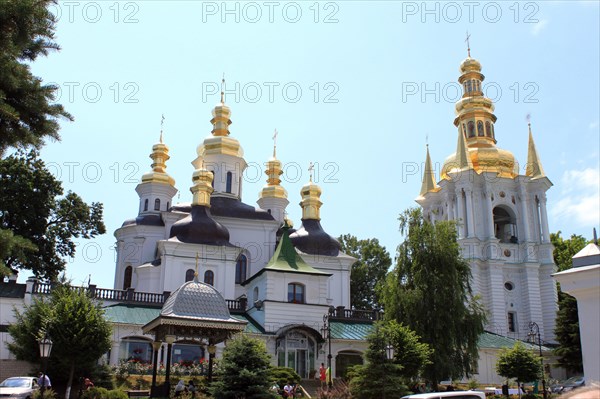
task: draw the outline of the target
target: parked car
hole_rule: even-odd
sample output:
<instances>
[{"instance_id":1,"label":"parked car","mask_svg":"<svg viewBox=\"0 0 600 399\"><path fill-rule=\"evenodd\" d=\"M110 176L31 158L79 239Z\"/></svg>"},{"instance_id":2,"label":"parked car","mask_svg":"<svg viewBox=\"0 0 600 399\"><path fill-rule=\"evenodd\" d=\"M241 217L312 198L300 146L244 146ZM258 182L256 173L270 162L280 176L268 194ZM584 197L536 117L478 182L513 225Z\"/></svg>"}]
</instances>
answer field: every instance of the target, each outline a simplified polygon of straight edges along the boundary
<instances>
[{"instance_id":1,"label":"parked car","mask_svg":"<svg viewBox=\"0 0 600 399\"><path fill-rule=\"evenodd\" d=\"M453 391L449 392L438 392L422 393L405 396L401 399L443 399L447 398L452 399L485 399L485 395L484 392L478 391Z\"/></svg>"},{"instance_id":2,"label":"parked car","mask_svg":"<svg viewBox=\"0 0 600 399\"><path fill-rule=\"evenodd\" d=\"M33 377L11 377L4 380L0 385L0 399L30 399L33 397L33 393L39 389L37 382L37 378Z\"/></svg>"},{"instance_id":3,"label":"parked car","mask_svg":"<svg viewBox=\"0 0 600 399\"><path fill-rule=\"evenodd\" d=\"M582 376L576 376L568 379L560 383L553 387L552 391L558 393L567 392L576 388L581 387L585 385L585 378Z\"/></svg>"}]
</instances>

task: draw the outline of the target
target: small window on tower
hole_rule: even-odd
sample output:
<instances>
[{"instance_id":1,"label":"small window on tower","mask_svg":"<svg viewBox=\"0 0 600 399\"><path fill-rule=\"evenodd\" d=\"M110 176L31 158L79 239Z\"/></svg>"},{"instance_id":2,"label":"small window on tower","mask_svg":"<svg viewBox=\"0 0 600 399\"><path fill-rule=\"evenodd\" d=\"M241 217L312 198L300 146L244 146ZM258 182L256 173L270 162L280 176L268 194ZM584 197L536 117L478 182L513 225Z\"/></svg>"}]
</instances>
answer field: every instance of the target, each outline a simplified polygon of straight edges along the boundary
<instances>
[{"instance_id":1,"label":"small window on tower","mask_svg":"<svg viewBox=\"0 0 600 399\"><path fill-rule=\"evenodd\" d=\"M204 274L204 283L211 285L214 285L214 272L210 270L207 270Z\"/></svg>"},{"instance_id":2,"label":"small window on tower","mask_svg":"<svg viewBox=\"0 0 600 399\"><path fill-rule=\"evenodd\" d=\"M227 193L231 193L232 191L232 174L231 172L227 172L226 179L226 191Z\"/></svg>"},{"instance_id":3,"label":"small window on tower","mask_svg":"<svg viewBox=\"0 0 600 399\"><path fill-rule=\"evenodd\" d=\"M155 199L154 208L155 212L156 211L160 210L160 199L156 198L158 199Z\"/></svg>"},{"instance_id":4,"label":"small window on tower","mask_svg":"<svg viewBox=\"0 0 600 399\"><path fill-rule=\"evenodd\" d=\"M491 125L489 121L486 121L486 136L488 137L492 137L491 129Z\"/></svg>"},{"instance_id":5,"label":"small window on tower","mask_svg":"<svg viewBox=\"0 0 600 399\"><path fill-rule=\"evenodd\" d=\"M478 121L477 124L478 135L479 137L483 137L484 135L484 125L482 121Z\"/></svg>"},{"instance_id":6,"label":"small window on tower","mask_svg":"<svg viewBox=\"0 0 600 399\"><path fill-rule=\"evenodd\" d=\"M195 271L192 269L188 269L186 272L185 278L185 282L188 282L193 280L194 278Z\"/></svg>"},{"instance_id":7,"label":"small window on tower","mask_svg":"<svg viewBox=\"0 0 600 399\"><path fill-rule=\"evenodd\" d=\"M132 266L127 266L125 269L124 273L123 288L125 290L131 287L132 277Z\"/></svg>"},{"instance_id":8,"label":"small window on tower","mask_svg":"<svg viewBox=\"0 0 600 399\"><path fill-rule=\"evenodd\" d=\"M144 204L144 211L147 211L148 209L148 201L149 203L148 199L145 199Z\"/></svg>"},{"instance_id":9,"label":"small window on tower","mask_svg":"<svg viewBox=\"0 0 600 399\"><path fill-rule=\"evenodd\" d=\"M468 137L475 137L475 125L474 121L469 121L468 124Z\"/></svg>"},{"instance_id":10,"label":"small window on tower","mask_svg":"<svg viewBox=\"0 0 600 399\"><path fill-rule=\"evenodd\" d=\"M472 83L470 80L466 82L467 84L467 93L471 93L473 90Z\"/></svg>"},{"instance_id":11,"label":"small window on tower","mask_svg":"<svg viewBox=\"0 0 600 399\"><path fill-rule=\"evenodd\" d=\"M247 258L246 256L242 254L238 259L236 263L235 280L235 284L239 284L243 283L246 279L247 271Z\"/></svg>"},{"instance_id":12,"label":"small window on tower","mask_svg":"<svg viewBox=\"0 0 600 399\"><path fill-rule=\"evenodd\" d=\"M508 312L508 331L511 332L516 332L516 313L514 312Z\"/></svg>"}]
</instances>

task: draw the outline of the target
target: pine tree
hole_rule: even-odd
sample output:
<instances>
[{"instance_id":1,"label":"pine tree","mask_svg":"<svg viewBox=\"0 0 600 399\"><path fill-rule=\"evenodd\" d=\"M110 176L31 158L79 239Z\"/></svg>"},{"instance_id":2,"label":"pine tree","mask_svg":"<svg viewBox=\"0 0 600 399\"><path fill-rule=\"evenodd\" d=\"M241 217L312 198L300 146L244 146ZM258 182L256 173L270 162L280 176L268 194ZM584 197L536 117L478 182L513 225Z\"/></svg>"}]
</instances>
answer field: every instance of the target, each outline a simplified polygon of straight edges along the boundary
<instances>
[{"instance_id":1,"label":"pine tree","mask_svg":"<svg viewBox=\"0 0 600 399\"><path fill-rule=\"evenodd\" d=\"M227 342L217 374L217 381L211 386L211 392L215 399L276 399L276 395L270 391L273 379L269 356L263 342L243 334Z\"/></svg>"},{"instance_id":2,"label":"pine tree","mask_svg":"<svg viewBox=\"0 0 600 399\"><path fill-rule=\"evenodd\" d=\"M397 264L386 280L384 304L386 320L394 319L414 330L421 337L421 341L428 344L434 351L429 365L425 367L423 375L436 388L439 381L449 379L457 379L470 375L474 364L478 358L478 337L483 333L486 317L483 307L473 295L470 283L471 275L469 264L461 255L457 237L455 222L441 221L434 223L425 221L420 208L410 208L399 216L401 234L406 234L406 240L398 247Z\"/></svg>"}]
</instances>

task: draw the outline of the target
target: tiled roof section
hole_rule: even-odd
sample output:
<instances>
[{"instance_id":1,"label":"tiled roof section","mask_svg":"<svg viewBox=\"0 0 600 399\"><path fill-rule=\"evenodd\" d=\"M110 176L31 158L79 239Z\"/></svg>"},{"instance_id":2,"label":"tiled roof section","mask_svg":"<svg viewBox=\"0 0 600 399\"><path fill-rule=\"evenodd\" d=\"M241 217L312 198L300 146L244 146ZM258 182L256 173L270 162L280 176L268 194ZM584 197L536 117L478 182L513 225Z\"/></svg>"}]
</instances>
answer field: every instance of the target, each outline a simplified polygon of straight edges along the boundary
<instances>
[{"instance_id":1,"label":"tiled roof section","mask_svg":"<svg viewBox=\"0 0 600 399\"><path fill-rule=\"evenodd\" d=\"M26 288L26 284L19 284L15 282L0 282L0 297L5 298L23 298L25 294Z\"/></svg>"},{"instance_id":2,"label":"tiled roof section","mask_svg":"<svg viewBox=\"0 0 600 399\"><path fill-rule=\"evenodd\" d=\"M485 331L479 338L478 347L482 349L497 349L512 348L516 342L521 342L525 348L532 350L539 350L539 346L527 342L512 338L500 335ZM546 346L542 345L542 351L552 351L552 349Z\"/></svg>"},{"instance_id":3,"label":"tiled roof section","mask_svg":"<svg viewBox=\"0 0 600 399\"><path fill-rule=\"evenodd\" d=\"M368 323L346 322L336 321L330 321L331 335L331 339L358 340L365 340L373 328L373 324Z\"/></svg>"},{"instance_id":4,"label":"tiled roof section","mask_svg":"<svg viewBox=\"0 0 600 399\"><path fill-rule=\"evenodd\" d=\"M306 274L331 276L331 274L314 268L305 262L295 249L290 239L287 229L284 227L281 239L272 257L265 267L264 269L286 272L304 273Z\"/></svg>"},{"instance_id":5,"label":"tiled roof section","mask_svg":"<svg viewBox=\"0 0 600 399\"><path fill-rule=\"evenodd\" d=\"M192 281L187 282L170 295L164 305L159 315L163 316L183 318L206 319L228 321L231 317L226 302L219 292L215 288L210 285L200 282L196 278Z\"/></svg>"},{"instance_id":6,"label":"tiled roof section","mask_svg":"<svg viewBox=\"0 0 600 399\"><path fill-rule=\"evenodd\" d=\"M245 333L261 334L265 333L264 332L258 324L252 318L245 315L235 315L235 314L231 316L232 318L239 321L243 321L247 322L246 326L244 330Z\"/></svg>"},{"instance_id":7,"label":"tiled roof section","mask_svg":"<svg viewBox=\"0 0 600 399\"><path fill-rule=\"evenodd\" d=\"M124 324L144 325L157 317L160 313L161 309L156 307L140 306L131 306L123 304L118 304L104 308L105 312L105 319L111 323Z\"/></svg>"}]
</instances>

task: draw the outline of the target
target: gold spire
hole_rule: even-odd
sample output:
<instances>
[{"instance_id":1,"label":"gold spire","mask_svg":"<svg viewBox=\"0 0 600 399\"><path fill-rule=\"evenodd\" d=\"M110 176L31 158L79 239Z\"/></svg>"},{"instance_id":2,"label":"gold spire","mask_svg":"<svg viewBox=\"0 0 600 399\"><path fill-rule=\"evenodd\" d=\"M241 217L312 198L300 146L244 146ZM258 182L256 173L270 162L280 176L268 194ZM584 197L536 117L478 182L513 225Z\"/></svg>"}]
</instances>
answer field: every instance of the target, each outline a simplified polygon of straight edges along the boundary
<instances>
[{"instance_id":1,"label":"gold spire","mask_svg":"<svg viewBox=\"0 0 600 399\"><path fill-rule=\"evenodd\" d=\"M322 205L320 198L322 192L320 187L312 182L312 170L314 169L314 165L311 161L309 168L308 168L310 175L309 183L308 183L302 187L301 192L302 199L300 205L303 211L302 219L309 219L320 220L320 208Z\"/></svg>"},{"instance_id":2,"label":"gold spire","mask_svg":"<svg viewBox=\"0 0 600 399\"><path fill-rule=\"evenodd\" d=\"M532 123L528 122L529 136L528 147L528 151L526 171L526 176L529 176L533 179L538 178L545 177L545 174L535 146L531 128L531 124Z\"/></svg>"},{"instance_id":3,"label":"gold spire","mask_svg":"<svg viewBox=\"0 0 600 399\"><path fill-rule=\"evenodd\" d=\"M420 195L422 198L427 192L438 189L435 179L435 174L433 169L429 151L428 144L426 146L426 158Z\"/></svg>"},{"instance_id":4,"label":"gold spire","mask_svg":"<svg viewBox=\"0 0 600 399\"><path fill-rule=\"evenodd\" d=\"M233 122L230 120L231 112L230 108L224 103L224 94L225 80L223 75L221 87L221 94L220 103L216 105L212 112L213 116L211 122L213 125L213 129L211 133L215 136L229 136L229 125Z\"/></svg>"},{"instance_id":5,"label":"gold spire","mask_svg":"<svg viewBox=\"0 0 600 399\"><path fill-rule=\"evenodd\" d=\"M198 205L208 207L210 207L210 199L211 195L214 190L212 186L213 177L213 173L204 168L204 163L202 158L199 157L191 163L197 168L193 173L192 177L193 185L190 189L193 195L192 205Z\"/></svg>"},{"instance_id":6,"label":"gold spire","mask_svg":"<svg viewBox=\"0 0 600 399\"><path fill-rule=\"evenodd\" d=\"M148 182L167 184L174 186L176 181L171 176L166 173L166 161L170 159L168 146L163 143L163 134L164 114L161 119L161 126L159 142L153 145L152 152L149 157L153 160L152 166L152 171L147 173L142 176L142 183L150 183Z\"/></svg>"},{"instance_id":7,"label":"gold spire","mask_svg":"<svg viewBox=\"0 0 600 399\"><path fill-rule=\"evenodd\" d=\"M465 137L461 130L459 129L457 145L456 157L455 162L456 160L456 167L460 171L469 169L473 169L473 164L469 152Z\"/></svg>"},{"instance_id":8,"label":"gold spire","mask_svg":"<svg viewBox=\"0 0 600 399\"><path fill-rule=\"evenodd\" d=\"M260 194L260 198L282 198L287 199L287 191L280 185L281 181L280 177L283 173L282 168L282 163L276 157L276 140L278 133L276 129L273 137L274 143L273 152L273 156L266 164L266 169L265 174L268 176L267 183L263 188Z\"/></svg>"}]
</instances>

